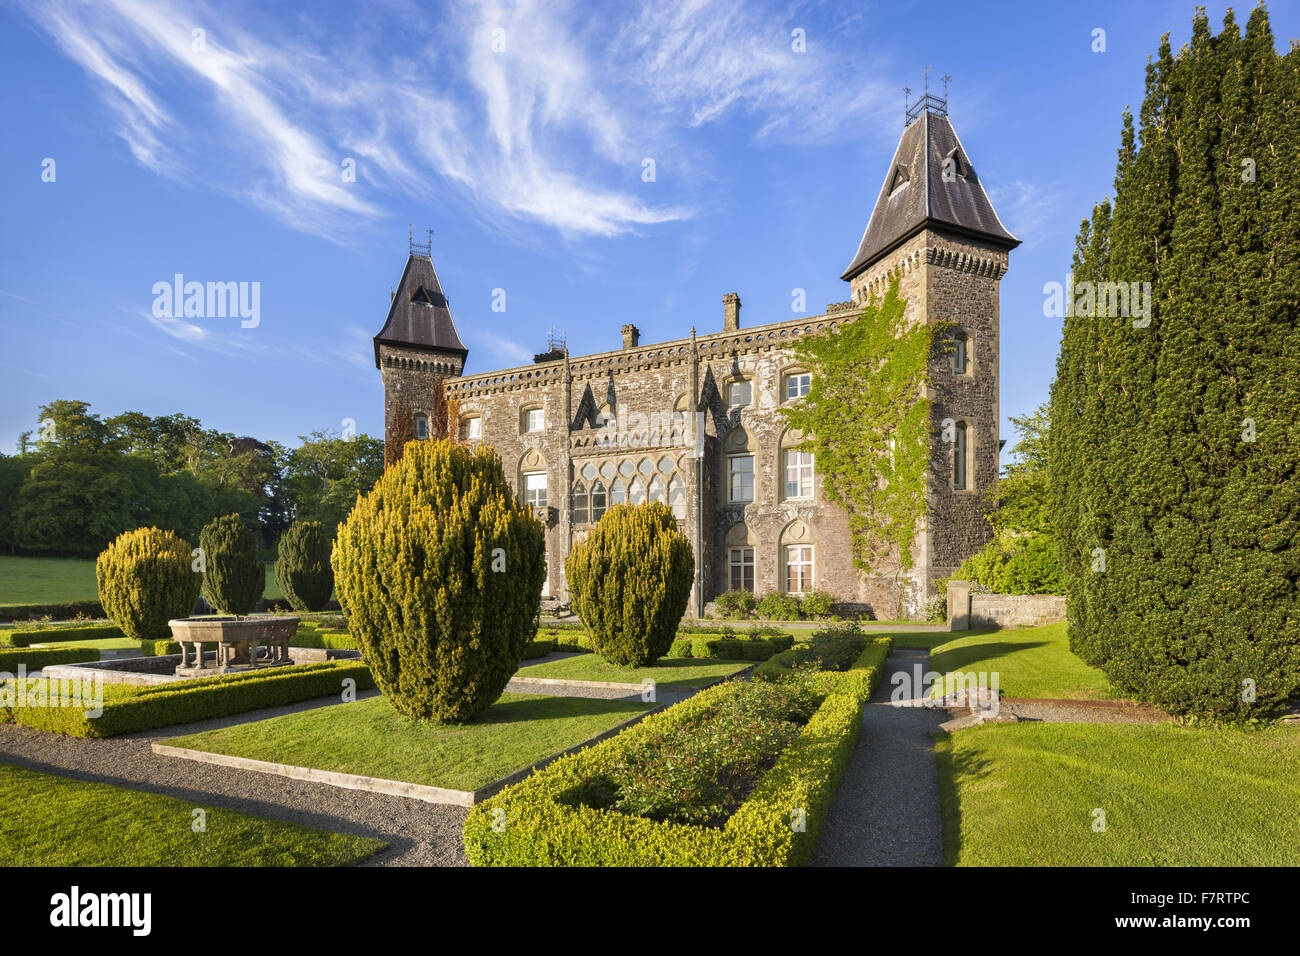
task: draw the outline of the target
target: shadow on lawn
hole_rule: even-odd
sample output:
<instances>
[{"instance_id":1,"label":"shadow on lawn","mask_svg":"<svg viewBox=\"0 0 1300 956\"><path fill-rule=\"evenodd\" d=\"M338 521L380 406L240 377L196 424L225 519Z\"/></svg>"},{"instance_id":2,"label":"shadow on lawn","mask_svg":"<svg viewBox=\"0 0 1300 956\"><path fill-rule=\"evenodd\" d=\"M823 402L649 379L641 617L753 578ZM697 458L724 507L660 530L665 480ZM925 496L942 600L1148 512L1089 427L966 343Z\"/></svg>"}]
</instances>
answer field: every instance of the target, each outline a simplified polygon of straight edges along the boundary
<instances>
[{"instance_id":1,"label":"shadow on lawn","mask_svg":"<svg viewBox=\"0 0 1300 956\"><path fill-rule=\"evenodd\" d=\"M961 855L961 807L957 781L959 776L968 782L988 777L991 771L992 762L983 757L970 754L954 756L952 735L948 733L936 734L936 754L938 769L943 836L944 865L955 866Z\"/></svg>"},{"instance_id":2,"label":"shadow on lawn","mask_svg":"<svg viewBox=\"0 0 1300 956\"><path fill-rule=\"evenodd\" d=\"M995 660L1019 652L1050 646L1052 642L1044 641L1006 642L985 643L955 648L932 655L931 666L933 670L955 670L970 662L978 660Z\"/></svg>"}]
</instances>

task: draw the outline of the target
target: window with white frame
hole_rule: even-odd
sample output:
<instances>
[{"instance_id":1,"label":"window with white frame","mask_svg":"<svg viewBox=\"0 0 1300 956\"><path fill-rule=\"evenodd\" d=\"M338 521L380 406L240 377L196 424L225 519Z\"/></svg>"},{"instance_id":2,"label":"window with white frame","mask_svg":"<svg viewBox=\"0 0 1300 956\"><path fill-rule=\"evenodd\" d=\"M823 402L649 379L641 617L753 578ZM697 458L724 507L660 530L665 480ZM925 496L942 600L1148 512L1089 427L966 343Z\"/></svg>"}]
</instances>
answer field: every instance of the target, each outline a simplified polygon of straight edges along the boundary
<instances>
[{"instance_id":1,"label":"window with white frame","mask_svg":"<svg viewBox=\"0 0 1300 956\"><path fill-rule=\"evenodd\" d=\"M544 430L544 411L540 408L533 408L525 411L525 431L530 432L538 432Z\"/></svg>"},{"instance_id":2,"label":"window with white frame","mask_svg":"<svg viewBox=\"0 0 1300 956\"><path fill-rule=\"evenodd\" d=\"M572 521L576 524L586 523L588 519L588 508L589 502L586 484L580 480L573 485L572 498Z\"/></svg>"},{"instance_id":3,"label":"window with white frame","mask_svg":"<svg viewBox=\"0 0 1300 956\"><path fill-rule=\"evenodd\" d=\"M596 522L600 521L606 510L606 490L604 485L598 478L593 485L591 490L590 505L591 521Z\"/></svg>"},{"instance_id":4,"label":"window with white frame","mask_svg":"<svg viewBox=\"0 0 1300 956\"><path fill-rule=\"evenodd\" d=\"M750 405L752 400L752 386L750 381L742 381L731 382L728 388L728 406L732 409L743 407Z\"/></svg>"},{"instance_id":5,"label":"window with white frame","mask_svg":"<svg viewBox=\"0 0 1300 956\"><path fill-rule=\"evenodd\" d=\"M545 473L531 473L524 476L525 494L525 501L528 506L539 509L547 507L547 477Z\"/></svg>"},{"instance_id":6,"label":"window with white frame","mask_svg":"<svg viewBox=\"0 0 1300 956\"><path fill-rule=\"evenodd\" d=\"M730 589L754 592L754 549L750 547L730 548L729 555L730 581Z\"/></svg>"},{"instance_id":7,"label":"window with white frame","mask_svg":"<svg viewBox=\"0 0 1300 956\"><path fill-rule=\"evenodd\" d=\"M807 395L811 385L811 374L803 372L789 374L786 378L786 385L785 396L786 400L794 400Z\"/></svg>"},{"instance_id":8,"label":"window with white frame","mask_svg":"<svg viewBox=\"0 0 1300 956\"><path fill-rule=\"evenodd\" d=\"M813 545L792 545L785 548L785 590L790 593L800 593L813 590Z\"/></svg>"},{"instance_id":9,"label":"window with white frame","mask_svg":"<svg viewBox=\"0 0 1300 956\"><path fill-rule=\"evenodd\" d=\"M813 497L814 457L812 451L788 450L784 452L785 462L785 495L786 499L809 498Z\"/></svg>"},{"instance_id":10,"label":"window with white frame","mask_svg":"<svg viewBox=\"0 0 1300 956\"><path fill-rule=\"evenodd\" d=\"M732 502L749 502L754 500L754 455L735 455L727 457L728 483L728 500Z\"/></svg>"}]
</instances>

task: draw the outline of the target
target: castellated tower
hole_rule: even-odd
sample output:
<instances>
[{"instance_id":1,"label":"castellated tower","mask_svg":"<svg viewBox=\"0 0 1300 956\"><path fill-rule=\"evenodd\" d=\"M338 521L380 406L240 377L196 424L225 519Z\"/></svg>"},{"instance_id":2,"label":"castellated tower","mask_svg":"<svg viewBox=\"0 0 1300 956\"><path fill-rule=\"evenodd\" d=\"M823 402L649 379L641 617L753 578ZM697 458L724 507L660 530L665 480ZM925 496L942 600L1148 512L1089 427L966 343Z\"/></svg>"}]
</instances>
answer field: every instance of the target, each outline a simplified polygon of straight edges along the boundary
<instances>
[{"instance_id":1,"label":"castellated tower","mask_svg":"<svg viewBox=\"0 0 1300 956\"><path fill-rule=\"evenodd\" d=\"M934 581L951 575L963 560L991 539L988 493L996 484L999 467L999 281L1008 268L1008 253L1020 243L1001 223L959 138L948 120L944 101L930 96L912 109L857 253L841 277L850 283L853 302L860 304L882 296L897 276L909 322L949 323L948 350L940 350L930 369L933 433L926 517L912 548L914 564L899 599L913 612L933 590Z\"/></svg>"},{"instance_id":2,"label":"castellated tower","mask_svg":"<svg viewBox=\"0 0 1300 956\"><path fill-rule=\"evenodd\" d=\"M392 296L385 324L374 338L375 366L380 369L385 393L385 436L389 435L398 409L404 403L414 417L416 438L426 438L433 419L436 392L443 390L443 380L462 374L468 351L459 336L431 259L429 246L413 246L399 284Z\"/></svg>"}]
</instances>

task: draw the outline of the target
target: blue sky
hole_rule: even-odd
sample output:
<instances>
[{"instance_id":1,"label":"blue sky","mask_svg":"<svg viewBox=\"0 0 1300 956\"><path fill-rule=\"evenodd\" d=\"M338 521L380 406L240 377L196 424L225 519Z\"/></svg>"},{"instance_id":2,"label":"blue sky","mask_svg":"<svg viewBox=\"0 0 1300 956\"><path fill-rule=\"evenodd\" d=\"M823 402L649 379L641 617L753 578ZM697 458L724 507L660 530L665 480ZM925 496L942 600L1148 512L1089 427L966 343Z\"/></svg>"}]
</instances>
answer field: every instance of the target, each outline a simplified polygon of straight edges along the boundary
<instances>
[{"instance_id":1,"label":"blue sky","mask_svg":"<svg viewBox=\"0 0 1300 956\"><path fill-rule=\"evenodd\" d=\"M406 258L408 225L434 229L433 257L469 354L470 373L529 362L552 326L565 332L573 355L618 347L620 325L635 322L645 343L721 328L723 293L740 292L743 325L788 318L794 288L806 289L809 313L848 296L839 275L853 256L903 125L903 88L951 74L950 116L1003 221L1023 241L1001 286L1003 416L1023 413L1047 398L1059 339L1059 320L1043 318L1043 283L1064 278L1078 223L1111 188L1122 108L1141 103L1144 64L1166 30L1178 47L1190 34L1191 2L859 3L336 3L288 4L33 0L0 6L0 98L7 127L0 148L0 319L6 363L0 386L0 449L11 452L44 401L82 398L103 414L184 412L222 430L284 441L354 419L359 430L382 435L382 392L371 346ZM155 317L153 286L179 273L194 281L260 282L260 320ZM1300 32L1297 4L1272 2L1269 15L1281 49ZM506 290L506 312L492 312L493 289ZM1212 3L1208 12L1217 33L1226 4ZM1105 29L1105 52L1092 52L1095 28ZM792 31L803 30L805 52L792 50ZM654 182L643 182L644 160L654 159Z\"/></svg>"}]
</instances>

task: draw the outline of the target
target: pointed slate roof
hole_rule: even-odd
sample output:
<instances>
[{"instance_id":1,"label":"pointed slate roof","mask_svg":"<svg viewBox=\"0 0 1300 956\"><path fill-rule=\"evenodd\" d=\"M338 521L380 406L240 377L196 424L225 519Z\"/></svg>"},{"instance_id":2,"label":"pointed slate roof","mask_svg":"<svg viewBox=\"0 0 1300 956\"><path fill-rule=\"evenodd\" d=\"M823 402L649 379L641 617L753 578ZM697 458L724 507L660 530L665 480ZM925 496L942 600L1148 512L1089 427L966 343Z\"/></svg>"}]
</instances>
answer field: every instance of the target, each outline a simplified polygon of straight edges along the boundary
<instances>
[{"instance_id":1,"label":"pointed slate roof","mask_svg":"<svg viewBox=\"0 0 1300 956\"><path fill-rule=\"evenodd\" d=\"M384 326L374 338L376 368L380 365L380 344L457 354L464 359L468 353L458 333L431 259L426 256L410 254L400 282L392 301Z\"/></svg>"},{"instance_id":2,"label":"pointed slate roof","mask_svg":"<svg viewBox=\"0 0 1300 956\"><path fill-rule=\"evenodd\" d=\"M975 238L1009 250L1021 244L1000 221L947 116L927 110L904 130L857 253L841 278L848 281L878 259L925 228L936 228ZM943 175L945 161L952 157L955 178L945 182Z\"/></svg>"}]
</instances>

